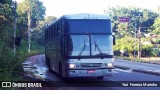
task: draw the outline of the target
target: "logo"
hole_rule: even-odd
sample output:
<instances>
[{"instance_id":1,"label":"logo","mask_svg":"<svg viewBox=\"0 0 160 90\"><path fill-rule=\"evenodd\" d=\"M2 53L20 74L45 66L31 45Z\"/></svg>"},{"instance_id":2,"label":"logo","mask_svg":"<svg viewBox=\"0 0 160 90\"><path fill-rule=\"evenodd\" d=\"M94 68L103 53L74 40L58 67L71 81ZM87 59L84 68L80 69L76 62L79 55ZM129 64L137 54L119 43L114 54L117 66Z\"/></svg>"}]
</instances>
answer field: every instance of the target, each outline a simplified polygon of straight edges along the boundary
<instances>
[{"instance_id":1,"label":"logo","mask_svg":"<svg viewBox=\"0 0 160 90\"><path fill-rule=\"evenodd\" d=\"M11 82L2 82L2 87L11 87Z\"/></svg>"}]
</instances>

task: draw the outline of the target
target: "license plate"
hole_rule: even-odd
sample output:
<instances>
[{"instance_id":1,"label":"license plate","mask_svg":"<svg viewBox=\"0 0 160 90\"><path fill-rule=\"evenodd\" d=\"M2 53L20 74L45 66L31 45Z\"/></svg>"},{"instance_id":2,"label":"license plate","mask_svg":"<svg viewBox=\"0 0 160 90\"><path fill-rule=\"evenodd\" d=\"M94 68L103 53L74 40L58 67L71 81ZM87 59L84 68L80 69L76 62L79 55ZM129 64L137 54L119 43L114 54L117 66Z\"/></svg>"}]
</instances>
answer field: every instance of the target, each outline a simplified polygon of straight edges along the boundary
<instances>
[{"instance_id":1,"label":"license plate","mask_svg":"<svg viewBox=\"0 0 160 90\"><path fill-rule=\"evenodd\" d=\"M89 74L93 74L97 71L93 70L88 70L87 73Z\"/></svg>"}]
</instances>

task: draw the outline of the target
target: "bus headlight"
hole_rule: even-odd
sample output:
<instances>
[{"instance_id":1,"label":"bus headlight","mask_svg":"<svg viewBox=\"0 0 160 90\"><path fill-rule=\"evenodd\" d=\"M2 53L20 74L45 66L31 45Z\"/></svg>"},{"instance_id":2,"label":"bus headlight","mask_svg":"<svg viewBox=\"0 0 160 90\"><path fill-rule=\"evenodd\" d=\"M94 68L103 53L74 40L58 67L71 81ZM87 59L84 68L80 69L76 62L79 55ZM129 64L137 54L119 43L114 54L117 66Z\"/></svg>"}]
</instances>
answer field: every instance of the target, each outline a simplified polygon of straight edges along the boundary
<instances>
[{"instance_id":1,"label":"bus headlight","mask_svg":"<svg viewBox=\"0 0 160 90\"><path fill-rule=\"evenodd\" d=\"M108 63L107 66L109 67L113 67L113 63Z\"/></svg>"},{"instance_id":2,"label":"bus headlight","mask_svg":"<svg viewBox=\"0 0 160 90\"><path fill-rule=\"evenodd\" d=\"M75 64L69 64L69 68L74 68L75 66Z\"/></svg>"},{"instance_id":3,"label":"bus headlight","mask_svg":"<svg viewBox=\"0 0 160 90\"><path fill-rule=\"evenodd\" d=\"M113 63L104 63L103 66L106 67L113 67Z\"/></svg>"}]
</instances>

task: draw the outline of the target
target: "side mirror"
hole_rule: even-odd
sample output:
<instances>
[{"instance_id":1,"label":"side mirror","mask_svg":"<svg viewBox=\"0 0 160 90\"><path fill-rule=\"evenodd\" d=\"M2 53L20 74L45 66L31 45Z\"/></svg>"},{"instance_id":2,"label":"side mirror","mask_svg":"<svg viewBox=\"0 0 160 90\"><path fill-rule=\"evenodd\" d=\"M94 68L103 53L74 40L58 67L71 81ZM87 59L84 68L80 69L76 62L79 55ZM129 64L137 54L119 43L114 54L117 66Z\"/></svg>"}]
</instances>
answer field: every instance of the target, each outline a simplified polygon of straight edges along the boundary
<instances>
[{"instance_id":1,"label":"side mirror","mask_svg":"<svg viewBox=\"0 0 160 90\"><path fill-rule=\"evenodd\" d=\"M113 45L116 45L116 39L114 35L113 36Z\"/></svg>"}]
</instances>

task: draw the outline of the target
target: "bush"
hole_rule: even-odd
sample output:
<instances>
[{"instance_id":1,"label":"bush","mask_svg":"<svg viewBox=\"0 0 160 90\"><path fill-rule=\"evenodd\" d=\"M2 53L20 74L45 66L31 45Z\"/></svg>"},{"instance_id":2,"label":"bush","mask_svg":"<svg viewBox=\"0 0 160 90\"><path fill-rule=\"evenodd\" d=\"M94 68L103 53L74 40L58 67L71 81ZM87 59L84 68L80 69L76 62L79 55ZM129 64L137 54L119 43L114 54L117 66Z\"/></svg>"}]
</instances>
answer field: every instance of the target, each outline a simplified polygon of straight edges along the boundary
<instances>
[{"instance_id":1,"label":"bush","mask_svg":"<svg viewBox=\"0 0 160 90\"><path fill-rule=\"evenodd\" d=\"M13 54L13 49L11 48L6 47L6 46L2 48L0 46L0 80L3 81L18 81L23 80L19 75L23 73L23 69L21 63L23 63L26 59L26 58L36 54L44 53L44 47L42 46L37 45L39 44L33 43L32 46L31 51L32 52L28 53L27 41L25 41L23 40L21 44L21 45L17 51L16 55ZM12 90L12 88L4 88L6 89L0 88L0 90Z\"/></svg>"},{"instance_id":2,"label":"bush","mask_svg":"<svg viewBox=\"0 0 160 90\"><path fill-rule=\"evenodd\" d=\"M153 49L151 52L151 56L154 57L158 57L158 55L160 51L157 49Z\"/></svg>"}]
</instances>

